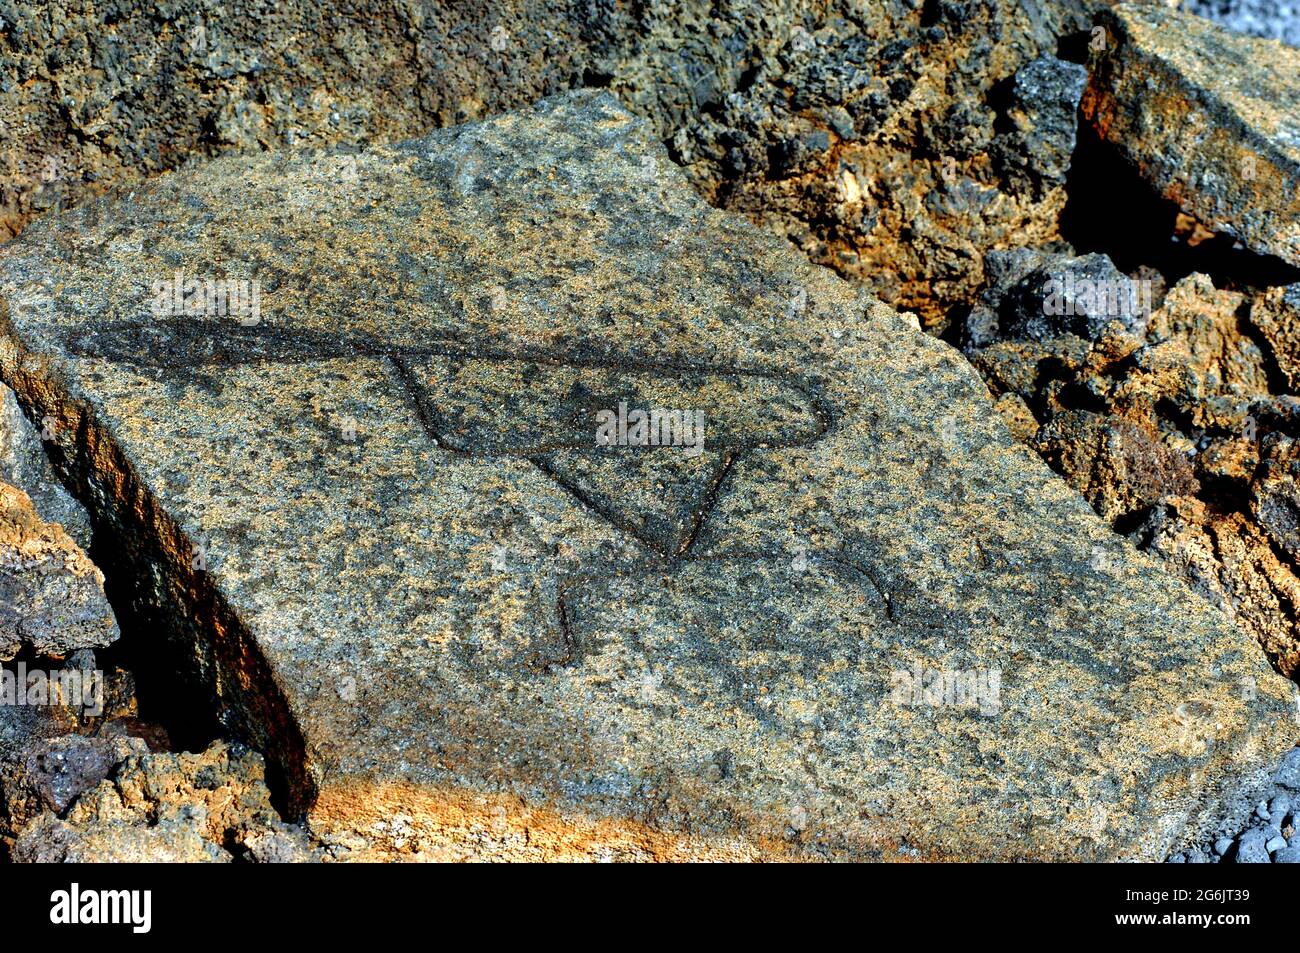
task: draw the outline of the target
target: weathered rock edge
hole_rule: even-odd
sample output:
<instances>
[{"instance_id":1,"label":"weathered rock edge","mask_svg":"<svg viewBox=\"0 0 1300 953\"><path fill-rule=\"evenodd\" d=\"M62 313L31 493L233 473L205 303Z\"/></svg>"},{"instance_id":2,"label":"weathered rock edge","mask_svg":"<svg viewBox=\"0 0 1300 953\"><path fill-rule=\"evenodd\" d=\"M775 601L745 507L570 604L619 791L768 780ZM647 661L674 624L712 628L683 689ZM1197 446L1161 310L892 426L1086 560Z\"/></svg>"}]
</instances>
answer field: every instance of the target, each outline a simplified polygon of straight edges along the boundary
<instances>
[{"instance_id":1,"label":"weathered rock edge","mask_svg":"<svg viewBox=\"0 0 1300 953\"><path fill-rule=\"evenodd\" d=\"M1107 31L1105 48L1093 54L1081 108L1084 118L1159 192L1214 230L1235 237L1252 250L1300 266L1300 51L1275 41L1241 36L1198 17L1154 5L1122 4L1099 14L1098 23Z\"/></svg>"},{"instance_id":2,"label":"weathered rock edge","mask_svg":"<svg viewBox=\"0 0 1300 953\"><path fill-rule=\"evenodd\" d=\"M39 655L62 657L75 650L109 646L119 636L118 626L104 595L102 574L60 524L48 522L37 513L30 497L22 489L0 481L0 660L10 661L24 646Z\"/></svg>"},{"instance_id":3,"label":"weathered rock edge","mask_svg":"<svg viewBox=\"0 0 1300 953\"><path fill-rule=\"evenodd\" d=\"M194 570L192 545L142 482L124 452L114 443L88 403L73 397L48 358L28 353L11 327L7 302L0 296L0 372L13 388L29 417L53 420L52 461L64 481L88 510L95 525L119 560L113 571L140 614L138 624L152 625L173 646L186 646L193 669L177 676L197 678L199 687L220 699L220 717L228 729L262 750L281 773L290 813L299 816L314 799L314 785L305 767L304 742L269 665L245 627L207 573Z\"/></svg>"}]
</instances>

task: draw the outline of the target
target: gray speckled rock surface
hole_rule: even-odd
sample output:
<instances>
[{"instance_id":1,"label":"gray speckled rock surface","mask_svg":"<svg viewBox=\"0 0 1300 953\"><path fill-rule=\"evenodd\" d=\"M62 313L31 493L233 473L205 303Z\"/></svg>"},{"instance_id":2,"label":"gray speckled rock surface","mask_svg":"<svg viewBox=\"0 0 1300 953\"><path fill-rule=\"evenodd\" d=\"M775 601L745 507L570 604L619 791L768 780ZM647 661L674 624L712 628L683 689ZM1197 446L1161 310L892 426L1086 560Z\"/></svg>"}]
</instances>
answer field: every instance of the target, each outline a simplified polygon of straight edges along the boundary
<instances>
[{"instance_id":1,"label":"gray speckled rock surface","mask_svg":"<svg viewBox=\"0 0 1300 953\"><path fill-rule=\"evenodd\" d=\"M1065 185L1077 137L1077 110L1087 79L1087 72L1082 66L1049 56L1042 56L1030 62L1016 73L1010 87L1009 130L997 138L993 147L995 160L1006 177L1022 190L1036 189L1043 192L1052 187Z\"/></svg>"},{"instance_id":2,"label":"gray speckled rock surface","mask_svg":"<svg viewBox=\"0 0 1300 953\"><path fill-rule=\"evenodd\" d=\"M1109 34L1105 49L1094 55L1081 107L1086 119L1161 193L1214 230L1234 236L1251 249L1300 266L1300 50L1272 41L1241 36L1200 18L1154 5L1120 4L1099 18ZM1116 227L1122 227L1122 210L1116 210Z\"/></svg>"},{"instance_id":3,"label":"gray speckled rock surface","mask_svg":"<svg viewBox=\"0 0 1300 953\"><path fill-rule=\"evenodd\" d=\"M983 384L957 353L747 223L707 208L667 160L648 130L607 96L585 93L355 157L357 176L341 184L318 174L330 156L294 154L220 160L34 226L0 251L0 372L34 416L53 415L69 482L104 522L128 528L140 574L230 725L266 750L323 841L384 829L397 842L499 857L878 856L1158 858L1223 794L1228 771L1270 764L1293 739L1287 685L1217 612L1120 540L996 420ZM704 411L704 449L598 445L595 414L620 403ZM176 273L262 282L258 319L155 314L156 285Z\"/></svg>"}]
</instances>

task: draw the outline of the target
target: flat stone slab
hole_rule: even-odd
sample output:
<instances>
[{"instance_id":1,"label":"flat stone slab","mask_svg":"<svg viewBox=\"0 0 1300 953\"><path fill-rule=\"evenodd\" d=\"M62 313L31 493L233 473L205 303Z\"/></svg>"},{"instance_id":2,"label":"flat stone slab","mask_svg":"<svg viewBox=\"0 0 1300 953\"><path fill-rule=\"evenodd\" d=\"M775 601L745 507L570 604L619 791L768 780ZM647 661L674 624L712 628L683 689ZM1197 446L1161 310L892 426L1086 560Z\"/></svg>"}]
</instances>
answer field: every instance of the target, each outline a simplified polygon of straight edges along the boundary
<instances>
[{"instance_id":1,"label":"flat stone slab","mask_svg":"<svg viewBox=\"0 0 1300 953\"><path fill-rule=\"evenodd\" d=\"M1300 50L1275 41L1239 35L1199 17L1154 5L1122 4L1102 13L1099 23L1106 32L1104 48L1093 57L1081 110L1101 136L1115 146L1165 198L1172 200L1214 230L1234 236L1252 250L1300 266ZM1124 209L1116 209L1116 227L1123 227Z\"/></svg>"},{"instance_id":2,"label":"flat stone slab","mask_svg":"<svg viewBox=\"0 0 1300 953\"><path fill-rule=\"evenodd\" d=\"M347 159L356 176L322 176L339 157L303 153L220 160L34 226L0 251L0 371L36 420L52 415L58 455L81 499L124 532L129 558L233 730L252 738L285 775L289 796L327 839L492 857L754 857L1159 858L1224 790L1224 777L1264 767L1292 742L1288 686L1217 612L1107 530L1085 503L1009 437L975 372L956 352L753 226L710 209L689 188L644 127L606 95L585 92ZM655 447L602 442L600 423L652 408L703 412L703 440ZM167 281L176 275L260 282L259 310L171 314Z\"/></svg>"}]
</instances>

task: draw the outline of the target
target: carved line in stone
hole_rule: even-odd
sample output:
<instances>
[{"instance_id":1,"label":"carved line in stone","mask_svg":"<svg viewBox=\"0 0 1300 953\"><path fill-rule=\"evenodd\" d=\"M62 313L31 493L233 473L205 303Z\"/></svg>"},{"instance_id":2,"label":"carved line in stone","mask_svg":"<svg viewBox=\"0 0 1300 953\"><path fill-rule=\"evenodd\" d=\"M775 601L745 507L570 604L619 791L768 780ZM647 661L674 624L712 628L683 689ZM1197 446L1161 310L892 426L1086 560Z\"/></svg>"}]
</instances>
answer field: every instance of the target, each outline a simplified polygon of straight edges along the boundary
<instances>
[{"instance_id":1,"label":"carved line in stone","mask_svg":"<svg viewBox=\"0 0 1300 953\"><path fill-rule=\"evenodd\" d=\"M222 323L163 321L149 324L135 323L77 334L68 343L69 351L80 356L172 370L267 363L282 364L307 363L360 356L382 362L390 368L427 439L441 449L463 456L484 456L476 451L453 447L437 429L428 406L428 389L419 382L409 363L411 359L439 358L453 360L528 363L640 373L660 372L762 378L798 391L812 408L817 424L814 434L801 440L768 442L757 439L724 447L720 464L682 542L675 552L666 552L658 542L590 498L556 472L534 450L521 455L584 508L641 543L667 564L688 558L738 461L761 443L767 450L812 445L824 438L835 416L804 382L785 375L755 369L675 362L655 363L614 358L577 358L547 353L507 352L475 347L428 347L386 346L366 338L329 336L309 331L287 339L260 329ZM578 583L615 567L596 566L596 570L558 577L555 612L563 654L546 665L564 665L574 663L581 649L574 631L566 593ZM139 349L120 346L122 338L138 337ZM197 353L186 345L195 345L203 350Z\"/></svg>"},{"instance_id":2,"label":"carved line in stone","mask_svg":"<svg viewBox=\"0 0 1300 953\"><path fill-rule=\"evenodd\" d=\"M421 384L407 362L414 357L545 364L556 366L646 373L663 372L763 378L801 393L818 419L815 434L800 440L767 442L760 439L728 445L722 450L722 461L707 488L703 504L693 515L691 527L676 552L668 552L654 540L583 493L541 459L537 447L520 454L589 511L669 560L686 555L706 522L737 459L761 443L767 450L813 445L825 435L833 418L826 405L811 394L804 383L772 372L724 366L647 362L494 351L490 349L387 347L367 338L327 336L316 332L297 332L292 338L279 336L262 326L247 327L224 322L171 320L152 323L122 323L102 330L77 333L68 342L69 351L80 356L136 365L178 370L209 366L235 366L261 363L294 364L362 356L386 363L394 371L403 395L428 439L441 449L464 456L488 455L453 446L436 428L427 400L428 389ZM123 338L138 338L139 349L120 346ZM565 443L556 448L579 448L583 445ZM205 350L193 355L190 345Z\"/></svg>"}]
</instances>

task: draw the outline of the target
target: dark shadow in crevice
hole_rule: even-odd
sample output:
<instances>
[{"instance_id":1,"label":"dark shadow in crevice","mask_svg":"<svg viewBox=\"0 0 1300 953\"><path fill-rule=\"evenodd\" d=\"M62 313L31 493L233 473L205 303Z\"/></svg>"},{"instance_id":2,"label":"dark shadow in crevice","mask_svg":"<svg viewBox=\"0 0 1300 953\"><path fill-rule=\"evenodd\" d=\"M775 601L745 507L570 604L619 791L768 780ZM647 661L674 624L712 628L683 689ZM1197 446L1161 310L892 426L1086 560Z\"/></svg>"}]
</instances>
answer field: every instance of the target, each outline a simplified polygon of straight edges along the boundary
<instances>
[{"instance_id":1,"label":"dark shadow in crevice","mask_svg":"<svg viewBox=\"0 0 1300 953\"><path fill-rule=\"evenodd\" d=\"M1256 254L1240 246L1229 236L1219 235L1192 246L1177 235L1178 204L1161 198L1112 146L1102 141L1087 123L1081 122L1067 182L1068 200L1060 221L1062 236L1082 254L1096 252L1108 255L1121 271L1131 273L1141 266L1156 268L1171 285L1192 272L1209 274L1218 288L1247 291L1300 282L1300 269L1272 256Z\"/></svg>"},{"instance_id":2,"label":"dark shadow in crevice","mask_svg":"<svg viewBox=\"0 0 1300 953\"><path fill-rule=\"evenodd\" d=\"M106 595L117 619L121 636L109 649L96 650L96 658L101 667L116 666L130 672L134 681L139 721L159 726L166 734L171 750L199 752L225 734L207 692L198 690L188 673L193 661L182 658L173 640L157 637L169 620L161 619L140 597L134 573L151 571L123 559L125 548L112 531L96 525L88 555L104 574Z\"/></svg>"},{"instance_id":3,"label":"dark shadow in crevice","mask_svg":"<svg viewBox=\"0 0 1300 953\"><path fill-rule=\"evenodd\" d=\"M1067 377L1063 386L1055 396L1056 401L1065 409L1106 416L1110 412L1110 408L1102 397L1092 391L1076 378Z\"/></svg>"},{"instance_id":4,"label":"dark shadow in crevice","mask_svg":"<svg viewBox=\"0 0 1300 953\"><path fill-rule=\"evenodd\" d=\"M112 650L117 664L133 673L140 721L163 727L174 751L202 751L219 738L242 742L262 752L273 807L287 820L297 820L315 796L303 772L303 744L296 725L292 723L285 703L245 629L200 569L184 579L164 568L175 545L160 546L159 535L179 535L172 525L163 530L122 519L121 510L117 508L94 514L94 534L89 554L104 575L106 594L118 620L121 638ZM106 496L82 463L79 499ZM124 508L131 512L159 512L153 500L141 506ZM217 698L217 685L225 686L224 694L243 694L243 699ZM132 484L132 497L142 493L133 473L125 483Z\"/></svg>"},{"instance_id":5,"label":"dark shadow in crevice","mask_svg":"<svg viewBox=\"0 0 1300 953\"><path fill-rule=\"evenodd\" d=\"M586 88L607 89L611 87L614 77L613 73L588 67L583 70L580 83L574 84Z\"/></svg>"},{"instance_id":6,"label":"dark shadow in crevice","mask_svg":"<svg viewBox=\"0 0 1300 953\"><path fill-rule=\"evenodd\" d=\"M1003 136L1014 132L1016 128L1010 114L1015 103L1014 96L1015 74L995 82L987 94L986 103L994 112L993 132L997 136Z\"/></svg>"},{"instance_id":7,"label":"dark shadow in crevice","mask_svg":"<svg viewBox=\"0 0 1300 953\"><path fill-rule=\"evenodd\" d=\"M1089 53L1089 44L1092 38L1091 30L1083 30L1061 36L1058 40L1056 54L1058 59L1080 65L1087 65Z\"/></svg>"},{"instance_id":8,"label":"dark shadow in crevice","mask_svg":"<svg viewBox=\"0 0 1300 953\"><path fill-rule=\"evenodd\" d=\"M1112 529L1121 536L1132 537L1140 531L1150 518L1153 507L1149 506L1144 506L1132 512L1121 514L1112 521Z\"/></svg>"},{"instance_id":9,"label":"dark shadow in crevice","mask_svg":"<svg viewBox=\"0 0 1300 953\"><path fill-rule=\"evenodd\" d=\"M1237 308L1237 332L1245 339L1252 343L1262 358L1263 369L1266 377L1268 393L1278 395L1291 394L1293 390L1273 348L1266 337L1249 318L1253 303L1247 299Z\"/></svg>"},{"instance_id":10,"label":"dark shadow in crevice","mask_svg":"<svg viewBox=\"0 0 1300 953\"><path fill-rule=\"evenodd\" d=\"M132 549L121 536L121 532L88 508L93 534L86 554L103 574L105 595L117 621L120 635L112 645L95 650L96 666L105 671L118 667L130 673L134 684L138 721L160 727L166 735L171 750L201 751L222 735L215 711L203 693L196 691L183 675L193 665L180 656L170 641L157 637L167 621L145 611L137 594L140 585L135 573L146 570L130 564L125 555ZM75 471L61 445L53 440L41 444L66 490L76 496L76 485L63 476Z\"/></svg>"}]
</instances>

